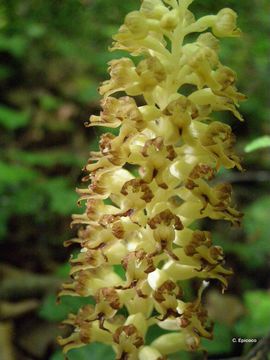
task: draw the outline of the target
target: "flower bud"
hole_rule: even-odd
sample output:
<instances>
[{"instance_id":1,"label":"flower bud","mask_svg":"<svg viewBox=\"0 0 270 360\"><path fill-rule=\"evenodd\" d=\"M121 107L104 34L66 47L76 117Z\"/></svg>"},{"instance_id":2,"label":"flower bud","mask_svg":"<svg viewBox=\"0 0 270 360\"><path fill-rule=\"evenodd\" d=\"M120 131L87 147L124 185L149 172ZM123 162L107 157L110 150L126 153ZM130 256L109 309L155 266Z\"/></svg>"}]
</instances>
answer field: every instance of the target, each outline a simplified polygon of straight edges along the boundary
<instances>
[{"instance_id":1,"label":"flower bud","mask_svg":"<svg viewBox=\"0 0 270 360\"><path fill-rule=\"evenodd\" d=\"M126 16L125 20L125 24L129 30L135 37L137 39L142 39L146 37L148 33L148 28L147 21L143 15L138 11L133 11Z\"/></svg>"},{"instance_id":2,"label":"flower bud","mask_svg":"<svg viewBox=\"0 0 270 360\"><path fill-rule=\"evenodd\" d=\"M144 60L141 61L138 65L136 69L137 74L140 76L141 86L141 88L145 90L149 90L161 82L165 80L166 76L166 73L164 68L162 64L158 58L154 57L149 57L148 59Z\"/></svg>"},{"instance_id":3,"label":"flower bud","mask_svg":"<svg viewBox=\"0 0 270 360\"><path fill-rule=\"evenodd\" d=\"M146 15L147 18L151 18L159 20L162 16L168 12L168 8L165 6L163 4L161 0L143 0L141 7L141 12Z\"/></svg>"},{"instance_id":4,"label":"flower bud","mask_svg":"<svg viewBox=\"0 0 270 360\"><path fill-rule=\"evenodd\" d=\"M163 16L161 20L160 24L162 28L168 31L170 31L174 30L179 22L179 18L177 10L175 10L175 9L164 15Z\"/></svg>"},{"instance_id":5,"label":"flower bud","mask_svg":"<svg viewBox=\"0 0 270 360\"><path fill-rule=\"evenodd\" d=\"M219 37L236 36L240 35L240 31L236 26L237 15L232 9L228 8L224 8L218 12L217 17L216 15L216 20L212 27L214 35L218 36Z\"/></svg>"},{"instance_id":6,"label":"flower bud","mask_svg":"<svg viewBox=\"0 0 270 360\"><path fill-rule=\"evenodd\" d=\"M156 349L163 355L171 354L172 353L183 350L195 351L199 346L200 342L200 339L198 335L196 335L188 336L183 333L170 333L172 334L163 335L158 338L153 342L152 341L151 347L152 347Z\"/></svg>"},{"instance_id":7,"label":"flower bud","mask_svg":"<svg viewBox=\"0 0 270 360\"><path fill-rule=\"evenodd\" d=\"M165 360L161 354L158 350L154 348L149 346L146 346L142 348L139 353L139 360Z\"/></svg>"},{"instance_id":8,"label":"flower bud","mask_svg":"<svg viewBox=\"0 0 270 360\"><path fill-rule=\"evenodd\" d=\"M219 40L209 32L199 35L197 40L199 44L201 44L214 50L214 51L218 51L219 49Z\"/></svg>"}]
</instances>

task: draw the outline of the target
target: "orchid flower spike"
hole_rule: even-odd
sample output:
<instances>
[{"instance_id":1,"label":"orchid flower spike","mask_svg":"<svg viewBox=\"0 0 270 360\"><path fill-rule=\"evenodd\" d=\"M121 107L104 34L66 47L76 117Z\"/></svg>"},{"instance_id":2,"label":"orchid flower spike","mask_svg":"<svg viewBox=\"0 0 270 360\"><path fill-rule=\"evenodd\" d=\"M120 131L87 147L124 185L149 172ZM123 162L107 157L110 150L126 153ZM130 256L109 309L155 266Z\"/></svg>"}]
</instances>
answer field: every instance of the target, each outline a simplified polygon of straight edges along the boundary
<instances>
[{"instance_id":1,"label":"orchid flower spike","mask_svg":"<svg viewBox=\"0 0 270 360\"><path fill-rule=\"evenodd\" d=\"M223 9L215 15L208 15L197 19L188 8L193 0L143 0L139 10L129 13L116 35L111 50L123 50L132 55L109 62L109 80L104 81L100 88L102 110L99 115L91 116L87 127L100 126L119 130L117 136L110 132L104 133L100 139L98 152L93 152L85 169L88 174L84 179L88 184L86 188L78 190L81 200L86 202L85 213L73 216L73 224L79 227L77 238L68 241L66 245L79 244L81 249L78 255L71 259L71 282L64 284L60 295L92 297L94 304L85 306L76 315L71 314L66 323L74 328L68 337L58 339L65 353L74 348L98 341L112 346L117 360L164 360L170 354L180 350L193 351L201 350L201 338L212 339L213 331L202 303L203 291L212 279L217 279L225 290L232 271L226 267L222 248L213 244L211 234L207 229L193 230L197 220L205 218L228 221L234 225L239 225L242 215L232 203L232 189L230 184L211 182L221 168L242 170L240 160L233 150L235 139L230 126L218 120L219 112L230 111L239 121L243 120L238 110L239 102L246 98L235 87L236 73L219 61L219 38L239 36L240 32L236 24L237 13L230 9ZM196 298L186 300L180 282L196 278L201 285ZM149 343L145 340L150 326L155 324L168 332ZM187 35L196 34L195 42L187 42ZM126 275L121 278L115 271L116 266Z\"/></svg>"}]
</instances>

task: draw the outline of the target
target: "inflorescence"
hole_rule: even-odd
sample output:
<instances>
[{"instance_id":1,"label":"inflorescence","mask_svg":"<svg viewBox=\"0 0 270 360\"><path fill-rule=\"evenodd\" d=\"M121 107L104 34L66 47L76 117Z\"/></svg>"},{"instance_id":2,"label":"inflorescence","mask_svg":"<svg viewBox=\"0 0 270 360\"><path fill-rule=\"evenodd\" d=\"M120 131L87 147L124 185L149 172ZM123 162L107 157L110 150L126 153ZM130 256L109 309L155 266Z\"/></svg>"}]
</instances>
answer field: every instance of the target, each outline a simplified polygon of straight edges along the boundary
<instances>
[{"instance_id":1,"label":"inflorescence","mask_svg":"<svg viewBox=\"0 0 270 360\"><path fill-rule=\"evenodd\" d=\"M107 132L100 137L99 152L92 152L86 168L88 175L83 179L91 184L85 189L79 189L80 201L86 201L86 211L80 215L74 215L72 224L79 225L78 238L68 241L66 245L77 243L82 247L80 253L70 261L72 282L64 284L60 295L91 297L95 300L93 305L84 306L76 315L72 314L65 322L75 328L69 337L58 339L65 352L92 342L101 342L112 346L118 360L163 360L168 354L181 350L194 351L200 349L201 337L211 339L213 330L201 301L202 293L210 278L219 280L223 288L227 288L227 279L233 272L224 266L224 255L221 247L213 245L210 232L205 230L193 230L197 220L205 218L226 220L239 225L242 215L232 204L230 184L213 181L220 168L241 168L240 162L233 149L235 139L230 126L215 119L220 111L230 111L237 119L242 120L237 106L246 97L235 88L236 75L229 67L222 65L218 56L219 38L239 36L240 32L236 25L237 14L227 7L216 14L196 19L188 7L193 0L143 0L140 10L129 13L114 39L112 50L124 50L132 55L109 62L110 79L104 82L100 88L102 110L99 116L92 115L87 126L101 126L119 130L118 135ZM195 277L200 284L196 299L187 301L180 283ZM168 330L167 334L160 336L148 345L145 340L148 329L152 324ZM124 278L117 274L115 268L121 268L125 274Z\"/></svg>"}]
</instances>

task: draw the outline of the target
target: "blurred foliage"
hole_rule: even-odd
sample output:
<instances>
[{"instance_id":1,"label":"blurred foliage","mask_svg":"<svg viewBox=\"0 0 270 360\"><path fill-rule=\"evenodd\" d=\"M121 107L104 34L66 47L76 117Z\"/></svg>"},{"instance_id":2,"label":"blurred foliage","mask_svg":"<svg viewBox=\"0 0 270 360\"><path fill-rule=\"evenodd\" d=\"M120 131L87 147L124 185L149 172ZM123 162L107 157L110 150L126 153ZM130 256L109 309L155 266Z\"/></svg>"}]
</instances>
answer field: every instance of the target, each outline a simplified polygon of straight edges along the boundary
<instances>
[{"instance_id":1,"label":"blurred foliage","mask_svg":"<svg viewBox=\"0 0 270 360\"><path fill-rule=\"evenodd\" d=\"M270 293L258 290L253 291L246 291L244 294L244 303L246 307L247 312L246 316L239 321L236 325L236 331L239 336L245 337L248 328L248 333L250 337L256 338L264 336L269 330L270 306Z\"/></svg>"},{"instance_id":2,"label":"blurred foliage","mask_svg":"<svg viewBox=\"0 0 270 360\"><path fill-rule=\"evenodd\" d=\"M39 314L40 317L53 322L60 322L67 318L69 313L77 313L79 309L83 306L87 304L92 303L92 299L79 297L74 298L67 296L61 298L61 306L57 304L57 300L55 294L48 294L45 298L40 309Z\"/></svg>"},{"instance_id":3,"label":"blurred foliage","mask_svg":"<svg viewBox=\"0 0 270 360\"><path fill-rule=\"evenodd\" d=\"M90 355L92 359L99 359L114 360L115 356L113 351L110 347L103 344L94 343L92 344L76 350L71 350L69 353L68 359L71 360L86 360ZM62 360L64 359L63 355L61 351L57 351L49 360Z\"/></svg>"},{"instance_id":4,"label":"blurred foliage","mask_svg":"<svg viewBox=\"0 0 270 360\"><path fill-rule=\"evenodd\" d=\"M248 144L246 145L245 150L246 152L250 152L253 151L267 147L270 147L270 136L264 136L257 138L252 141Z\"/></svg>"},{"instance_id":5,"label":"blurred foliage","mask_svg":"<svg viewBox=\"0 0 270 360\"><path fill-rule=\"evenodd\" d=\"M66 262L70 251L66 251L61 244L73 235L69 230L70 214L77 212L75 186L80 184L81 168L86 163L89 151L97 147L100 130L85 129L83 125L91 113L98 112L98 83L107 77L106 62L123 54L110 53L107 49L111 42L111 36L122 22L125 14L139 7L139 0L58 0L1 0L0 5L0 113L1 146L4 150L0 154L0 194L1 200L0 239L1 263L36 273L67 278L69 268ZM242 39L225 39L221 48L221 59L238 73L240 91L247 94L250 99L241 106L246 122L242 125L228 118L239 139L238 146L241 154L246 144L245 166L247 170L243 175L228 174L228 181L234 182L235 200L246 214L242 229L232 231L223 224L213 225L209 220L201 224L202 228L212 228L215 241L223 246L227 255L227 261L236 271L228 291L234 299L224 305L222 297L217 297L214 305L209 301L208 308L216 321L215 338L212 342L206 341L202 343L212 356L238 355L245 351L244 347L235 346L231 341L232 336L261 337L269 330L270 305L269 282L270 243L269 216L270 207L269 188L270 180L269 123L269 95L270 79L269 74L270 30L269 15L270 5L268 0L251 0L247 2L231 0L197 0L192 5L192 10L199 15L216 12L223 7L232 7L238 12L240 26L244 33ZM92 300L64 297L59 305L56 304L56 294L47 289L43 295L39 295L40 306L37 312L14 319L16 330L15 335L19 336L24 333L24 321L28 322L34 332L41 325L48 343L36 343L33 336L30 348L22 345L15 349L18 360L29 360L37 347L45 352L35 354L38 359L61 360L63 356L57 347L51 327L66 317L68 311L76 311L81 304ZM84 348L71 351L68 355L69 360L91 359L96 360L113 358L111 349L96 343ZM221 318L213 309L219 306L228 307L238 314L229 324L227 318ZM185 286L185 293L195 297L196 283ZM170 358L193 359L197 355L178 354ZM149 340L157 335L158 327L152 327L148 336ZM122 267L116 267L115 271L122 274ZM239 302L244 309L238 315Z\"/></svg>"},{"instance_id":6,"label":"blurred foliage","mask_svg":"<svg viewBox=\"0 0 270 360\"><path fill-rule=\"evenodd\" d=\"M242 241L235 241L235 239L228 239L224 236L222 238L220 234L216 234L216 238L219 240L219 244L224 248L225 252L229 252L238 256L244 263L247 268L251 270L255 270L259 267L263 267L264 265L269 263L270 249L270 244L269 237L270 233L269 226L269 213L266 209L270 209L270 197L266 196L254 201L250 206L246 208L243 223L243 229L245 233L241 235Z\"/></svg>"}]
</instances>

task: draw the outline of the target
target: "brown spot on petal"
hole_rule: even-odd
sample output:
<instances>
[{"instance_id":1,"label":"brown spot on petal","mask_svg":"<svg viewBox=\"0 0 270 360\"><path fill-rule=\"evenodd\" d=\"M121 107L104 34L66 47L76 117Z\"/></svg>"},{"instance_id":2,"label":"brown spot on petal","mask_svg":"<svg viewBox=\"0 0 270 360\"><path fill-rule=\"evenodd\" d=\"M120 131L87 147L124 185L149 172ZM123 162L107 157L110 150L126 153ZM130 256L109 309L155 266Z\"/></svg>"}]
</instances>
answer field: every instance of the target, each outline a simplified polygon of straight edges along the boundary
<instances>
[{"instance_id":1,"label":"brown spot on petal","mask_svg":"<svg viewBox=\"0 0 270 360\"><path fill-rule=\"evenodd\" d=\"M189 179L185 182L185 187L189 190L193 190L193 189L198 187L198 186L193 180Z\"/></svg>"},{"instance_id":2,"label":"brown spot on petal","mask_svg":"<svg viewBox=\"0 0 270 360\"><path fill-rule=\"evenodd\" d=\"M166 280L153 294L153 296L157 302L161 303L166 300L165 299L166 295L171 294L172 294L176 287L176 285L173 281L169 280Z\"/></svg>"},{"instance_id":3,"label":"brown spot on petal","mask_svg":"<svg viewBox=\"0 0 270 360\"><path fill-rule=\"evenodd\" d=\"M185 316L181 316L179 319L179 323L180 327L185 328L192 322L187 318Z\"/></svg>"},{"instance_id":4,"label":"brown spot on petal","mask_svg":"<svg viewBox=\"0 0 270 360\"><path fill-rule=\"evenodd\" d=\"M167 188L168 190L168 185L167 184L163 182L164 183L159 183L158 186L166 190Z\"/></svg>"},{"instance_id":5,"label":"brown spot on petal","mask_svg":"<svg viewBox=\"0 0 270 360\"><path fill-rule=\"evenodd\" d=\"M126 339L129 339L131 343L132 344L137 348L141 347L144 343L144 341L142 337L139 334L137 329L134 325L130 324L131 325L126 325L122 326L117 329L116 330L113 336L113 340L118 344L121 344L121 337L124 336L126 342Z\"/></svg>"},{"instance_id":6,"label":"brown spot on petal","mask_svg":"<svg viewBox=\"0 0 270 360\"><path fill-rule=\"evenodd\" d=\"M85 344L89 344L91 342L91 338L89 334L86 329L84 330L85 329L81 329L80 334L80 338L81 342Z\"/></svg>"},{"instance_id":7,"label":"brown spot on petal","mask_svg":"<svg viewBox=\"0 0 270 360\"><path fill-rule=\"evenodd\" d=\"M127 217L131 216L134 210L132 209L130 209L122 213L112 214L108 214L104 215L100 218L99 223L101 226L106 227L111 224L117 222L115 221L119 221L121 217Z\"/></svg>"},{"instance_id":8,"label":"brown spot on petal","mask_svg":"<svg viewBox=\"0 0 270 360\"><path fill-rule=\"evenodd\" d=\"M151 201L154 196L151 190L148 185L144 180L140 179L134 179L127 181L123 186L120 193L126 196L128 195L131 190L133 194L134 193L137 193L141 191L143 194L140 198L146 202L148 203L151 202Z\"/></svg>"},{"instance_id":9,"label":"brown spot on petal","mask_svg":"<svg viewBox=\"0 0 270 360\"><path fill-rule=\"evenodd\" d=\"M125 235L125 232L123 224L122 225L121 221L116 221L118 222L114 222L112 226L112 232L115 237L119 239L123 239Z\"/></svg>"},{"instance_id":10,"label":"brown spot on petal","mask_svg":"<svg viewBox=\"0 0 270 360\"><path fill-rule=\"evenodd\" d=\"M167 158L171 161L175 159L177 155L175 151L173 146L171 145L170 145L166 147L168 154Z\"/></svg>"},{"instance_id":11,"label":"brown spot on petal","mask_svg":"<svg viewBox=\"0 0 270 360\"><path fill-rule=\"evenodd\" d=\"M119 297L117 291L113 288L100 288L95 296L95 299L97 303L104 301L108 302L112 309L118 310L120 307L121 306Z\"/></svg>"},{"instance_id":12,"label":"brown spot on petal","mask_svg":"<svg viewBox=\"0 0 270 360\"><path fill-rule=\"evenodd\" d=\"M192 179L196 179L203 178L209 180L213 179L214 175L215 175L214 170L214 169L209 166L205 164L197 164L193 169L189 175L190 178Z\"/></svg>"},{"instance_id":13,"label":"brown spot on petal","mask_svg":"<svg viewBox=\"0 0 270 360\"><path fill-rule=\"evenodd\" d=\"M133 263L136 262L137 266L141 268L146 274L151 272L155 270L155 265L154 267L153 259L149 256L147 256L147 253L143 250L138 250L128 254L123 258L122 262L122 266L123 266L125 270L128 270L128 266Z\"/></svg>"},{"instance_id":14,"label":"brown spot on petal","mask_svg":"<svg viewBox=\"0 0 270 360\"><path fill-rule=\"evenodd\" d=\"M149 156L149 151L150 147L152 147L157 151L161 150L163 146L163 138L161 137L156 137L156 138L149 140L146 141L144 147L143 145L142 155L145 157Z\"/></svg>"},{"instance_id":15,"label":"brown spot on petal","mask_svg":"<svg viewBox=\"0 0 270 360\"><path fill-rule=\"evenodd\" d=\"M104 133L106 134L102 134L99 143L99 147L103 155L104 155L108 154L111 148L111 143L114 138L115 140L115 136L113 134L109 133Z\"/></svg>"},{"instance_id":16,"label":"brown spot on petal","mask_svg":"<svg viewBox=\"0 0 270 360\"><path fill-rule=\"evenodd\" d=\"M176 230L181 230L183 229L183 225L179 217L174 214L168 209L161 212L156 215L151 219L148 221L148 225L152 228L150 229L156 229L159 224L164 224L162 225L170 226L172 222L173 223Z\"/></svg>"}]
</instances>

